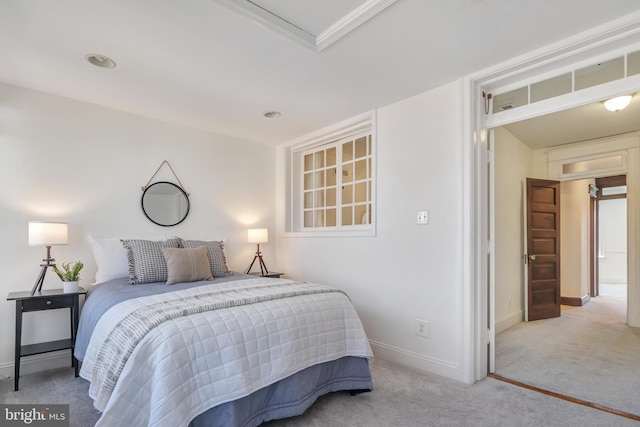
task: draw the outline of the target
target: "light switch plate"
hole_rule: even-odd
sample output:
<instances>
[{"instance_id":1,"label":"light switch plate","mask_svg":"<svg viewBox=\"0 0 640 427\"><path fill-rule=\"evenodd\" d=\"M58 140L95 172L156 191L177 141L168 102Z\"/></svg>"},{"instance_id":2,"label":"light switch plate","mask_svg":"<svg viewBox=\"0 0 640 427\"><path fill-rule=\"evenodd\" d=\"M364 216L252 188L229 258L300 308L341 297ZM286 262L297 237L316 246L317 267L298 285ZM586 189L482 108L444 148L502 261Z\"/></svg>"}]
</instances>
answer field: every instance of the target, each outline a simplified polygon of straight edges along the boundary
<instances>
[{"instance_id":1,"label":"light switch plate","mask_svg":"<svg viewBox=\"0 0 640 427\"><path fill-rule=\"evenodd\" d=\"M429 220L429 212L427 211L419 211L417 214L417 224L428 224Z\"/></svg>"}]
</instances>

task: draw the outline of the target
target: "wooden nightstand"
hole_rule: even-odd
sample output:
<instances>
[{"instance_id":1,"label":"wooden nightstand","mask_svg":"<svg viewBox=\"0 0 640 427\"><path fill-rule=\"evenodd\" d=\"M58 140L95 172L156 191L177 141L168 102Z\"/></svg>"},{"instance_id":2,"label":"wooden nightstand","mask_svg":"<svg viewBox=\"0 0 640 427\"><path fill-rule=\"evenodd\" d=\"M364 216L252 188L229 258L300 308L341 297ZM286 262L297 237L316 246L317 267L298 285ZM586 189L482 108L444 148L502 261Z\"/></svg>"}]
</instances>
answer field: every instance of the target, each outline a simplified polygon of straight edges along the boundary
<instances>
[{"instance_id":1,"label":"wooden nightstand","mask_svg":"<svg viewBox=\"0 0 640 427\"><path fill-rule=\"evenodd\" d=\"M19 387L20 361L21 357L68 349L71 349L71 363L75 370L75 377L79 375L79 364L73 355L75 341L79 320L79 295L86 295L86 291L81 287L77 293L64 293L62 289L37 291L32 297L30 291L16 292L10 292L6 300L14 300L16 304L15 355L15 368L14 391L18 391ZM64 308L70 308L70 338L61 340L38 343L23 346L21 341L22 331L22 317L24 312L30 312Z\"/></svg>"},{"instance_id":2,"label":"wooden nightstand","mask_svg":"<svg viewBox=\"0 0 640 427\"><path fill-rule=\"evenodd\" d=\"M281 275L284 275L284 273L278 272L269 272L265 274L263 274L260 272L253 272L255 273L250 273L248 274L260 277L280 278Z\"/></svg>"}]
</instances>

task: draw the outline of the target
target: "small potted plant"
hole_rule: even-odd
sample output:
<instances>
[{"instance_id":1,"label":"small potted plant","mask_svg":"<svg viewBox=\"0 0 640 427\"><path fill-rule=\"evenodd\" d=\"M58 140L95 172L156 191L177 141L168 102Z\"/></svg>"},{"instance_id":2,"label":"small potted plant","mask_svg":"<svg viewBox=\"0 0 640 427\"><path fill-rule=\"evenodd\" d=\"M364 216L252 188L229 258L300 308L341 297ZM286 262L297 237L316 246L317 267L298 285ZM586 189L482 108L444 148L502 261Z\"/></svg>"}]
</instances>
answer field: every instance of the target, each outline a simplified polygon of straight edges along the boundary
<instances>
[{"instance_id":1,"label":"small potted plant","mask_svg":"<svg viewBox=\"0 0 640 427\"><path fill-rule=\"evenodd\" d=\"M63 282L63 289L64 293L74 293L79 291L79 282L80 278L79 274L82 269L84 265L81 261L73 262L62 262L62 269L60 269L54 265L52 267L54 271L60 278Z\"/></svg>"}]
</instances>

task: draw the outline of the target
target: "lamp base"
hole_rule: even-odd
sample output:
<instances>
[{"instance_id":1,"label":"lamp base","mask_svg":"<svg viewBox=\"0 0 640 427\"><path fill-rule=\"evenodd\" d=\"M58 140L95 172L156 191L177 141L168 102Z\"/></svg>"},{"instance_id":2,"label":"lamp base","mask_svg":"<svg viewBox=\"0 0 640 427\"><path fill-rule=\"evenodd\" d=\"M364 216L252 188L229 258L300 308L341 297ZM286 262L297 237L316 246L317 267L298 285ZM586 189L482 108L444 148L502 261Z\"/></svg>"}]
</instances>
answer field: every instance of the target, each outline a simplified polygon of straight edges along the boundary
<instances>
[{"instance_id":1,"label":"lamp base","mask_svg":"<svg viewBox=\"0 0 640 427\"><path fill-rule=\"evenodd\" d=\"M32 296L37 292L35 291L39 292L41 291L44 280L45 275L49 266L52 266L48 264L42 264L42 268L40 273L33 287L30 295Z\"/></svg>"},{"instance_id":2,"label":"lamp base","mask_svg":"<svg viewBox=\"0 0 640 427\"><path fill-rule=\"evenodd\" d=\"M48 249L47 254L49 258L43 259L44 264L40 264L42 268L39 274L33 287L30 295L33 296L37 292L41 291L45 276L48 268L56 265L55 263L55 259L51 258L49 254L49 249ZM46 248L51 248L49 246Z\"/></svg>"},{"instance_id":3,"label":"lamp base","mask_svg":"<svg viewBox=\"0 0 640 427\"><path fill-rule=\"evenodd\" d=\"M269 272L263 260L262 256L260 252L257 252L253 260L247 269L246 268L245 274L249 274L256 260L259 260L260 269L263 276L269 273Z\"/></svg>"}]
</instances>

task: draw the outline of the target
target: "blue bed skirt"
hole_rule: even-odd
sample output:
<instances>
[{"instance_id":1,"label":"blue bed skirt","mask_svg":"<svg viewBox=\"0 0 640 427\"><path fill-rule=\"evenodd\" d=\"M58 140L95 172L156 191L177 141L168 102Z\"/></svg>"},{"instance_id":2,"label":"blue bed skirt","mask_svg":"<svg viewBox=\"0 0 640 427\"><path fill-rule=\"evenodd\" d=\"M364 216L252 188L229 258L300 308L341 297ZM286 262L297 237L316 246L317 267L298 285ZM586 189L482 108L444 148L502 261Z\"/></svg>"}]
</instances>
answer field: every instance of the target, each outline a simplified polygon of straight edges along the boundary
<instances>
[{"instance_id":1,"label":"blue bed skirt","mask_svg":"<svg viewBox=\"0 0 640 427\"><path fill-rule=\"evenodd\" d=\"M291 417L303 414L319 397L332 392L341 391L352 391L356 392L371 391L373 387L368 361L362 358L354 357L345 357L335 361L324 363L310 367L272 385L259 390L246 397L214 407L195 418L188 426L193 427L255 427L267 421ZM346 394L344 398L353 398Z\"/></svg>"}]
</instances>

